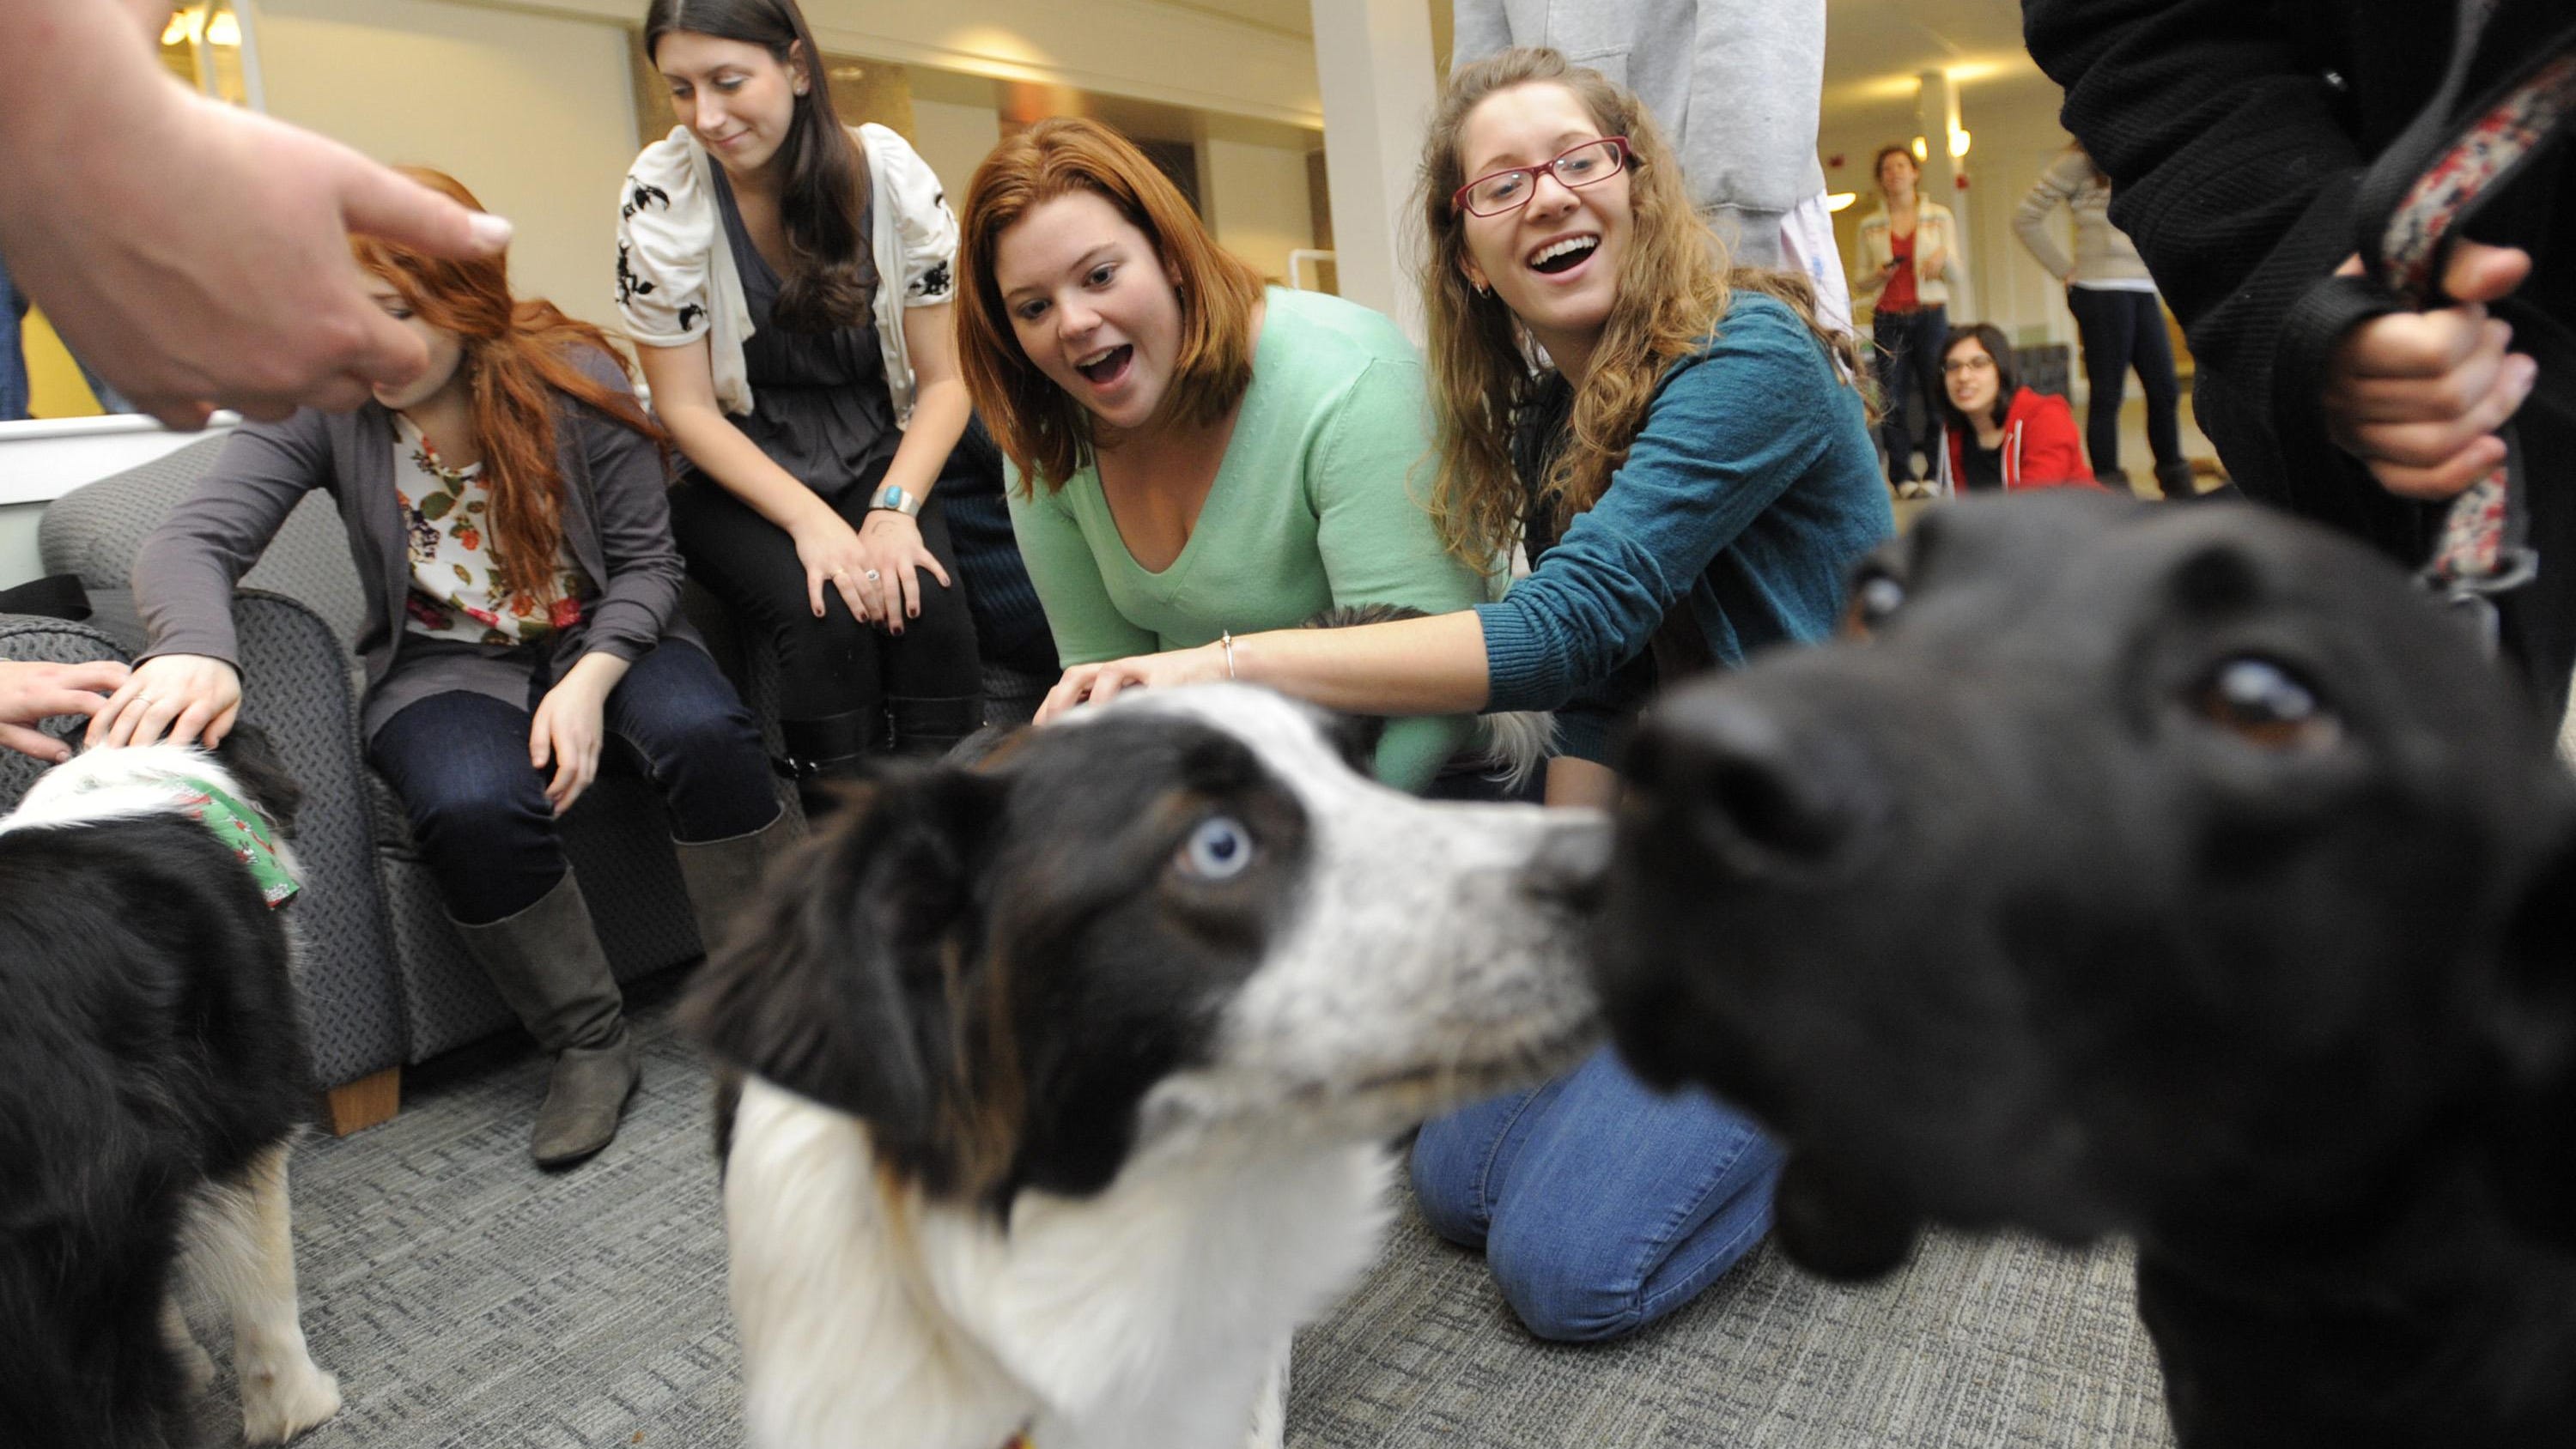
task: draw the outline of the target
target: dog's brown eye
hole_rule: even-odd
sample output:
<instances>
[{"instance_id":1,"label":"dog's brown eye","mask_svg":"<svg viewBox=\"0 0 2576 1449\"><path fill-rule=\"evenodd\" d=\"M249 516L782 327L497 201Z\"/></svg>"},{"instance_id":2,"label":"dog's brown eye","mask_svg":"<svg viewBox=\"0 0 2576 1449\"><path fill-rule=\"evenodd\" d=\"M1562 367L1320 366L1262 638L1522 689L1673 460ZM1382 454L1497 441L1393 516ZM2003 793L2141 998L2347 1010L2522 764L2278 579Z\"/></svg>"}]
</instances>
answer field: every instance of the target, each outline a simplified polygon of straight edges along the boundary
<instances>
[{"instance_id":1,"label":"dog's brown eye","mask_svg":"<svg viewBox=\"0 0 2576 1449\"><path fill-rule=\"evenodd\" d=\"M1201 880L1221 881L1239 874L1251 864L1257 851L1250 831L1240 821L1222 815L1212 816L1198 824L1176 854L1175 865L1185 875Z\"/></svg>"},{"instance_id":2,"label":"dog's brown eye","mask_svg":"<svg viewBox=\"0 0 2576 1449\"><path fill-rule=\"evenodd\" d=\"M2331 743L2339 734L2339 724L2310 688L2286 668L2263 658L2242 657L2225 661L2204 680L2193 701L2196 711L2204 718L2256 744L2275 749L2312 748Z\"/></svg>"},{"instance_id":3,"label":"dog's brown eye","mask_svg":"<svg viewBox=\"0 0 2576 1449\"><path fill-rule=\"evenodd\" d=\"M1841 632L1847 637L1865 639L1904 603L1906 595L1905 585L1892 574L1873 569L1861 575L1852 589Z\"/></svg>"}]
</instances>

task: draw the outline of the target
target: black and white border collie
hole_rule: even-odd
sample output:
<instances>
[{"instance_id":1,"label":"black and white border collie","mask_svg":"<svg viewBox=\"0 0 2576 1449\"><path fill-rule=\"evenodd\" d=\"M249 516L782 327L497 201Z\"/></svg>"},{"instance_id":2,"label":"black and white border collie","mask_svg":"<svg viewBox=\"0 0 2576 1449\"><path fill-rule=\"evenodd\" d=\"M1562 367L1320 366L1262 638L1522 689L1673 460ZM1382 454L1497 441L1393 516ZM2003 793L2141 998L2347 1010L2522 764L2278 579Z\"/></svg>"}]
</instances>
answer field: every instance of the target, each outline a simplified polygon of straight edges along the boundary
<instances>
[{"instance_id":1,"label":"black and white border collie","mask_svg":"<svg viewBox=\"0 0 2576 1449\"><path fill-rule=\"evenodd\" d=\"M294 806L294 787L239 730L224 746L236 769L201 751L167 746L90 751L44 774L0 827L0 1427L0 1440L47 1449L148 1449L195 1442L191 1410L215 1371L176 1307L182 1266L215 1292L232 1316L245 1439L278 1444L338 1411L338 1385L311 1362L298 1319L286 1186L287 1146L311 1105L311 1076L291 982L292 935L236 853L189 813L204 784L279 819Z\"/></svg>"},{"instance_id":2,"label":"black and white border collie","mask_svg":"<svg viewBox=\"0 0 2576 1449\"><path fill-rule=\"evenodd\" d=\"M750 1073L735 1110L724 1192L751 1443L766 1449L885 1444L924 1449L1193 1449L1277 1441L1286 1343L1373 1261L1389 1210L1390 1136L1432 1113L1538 1077L1575 1059L1598 1035L1578 941L1603 864L1606 829L1595 812L1420 802L1362 776L1360 732L1280 697L1242 686L1140 693L1006 742L975 770L951 765L882 780L786 868L692 997L692 1025L720 1057Z\"/></svg>"}]
</instances>

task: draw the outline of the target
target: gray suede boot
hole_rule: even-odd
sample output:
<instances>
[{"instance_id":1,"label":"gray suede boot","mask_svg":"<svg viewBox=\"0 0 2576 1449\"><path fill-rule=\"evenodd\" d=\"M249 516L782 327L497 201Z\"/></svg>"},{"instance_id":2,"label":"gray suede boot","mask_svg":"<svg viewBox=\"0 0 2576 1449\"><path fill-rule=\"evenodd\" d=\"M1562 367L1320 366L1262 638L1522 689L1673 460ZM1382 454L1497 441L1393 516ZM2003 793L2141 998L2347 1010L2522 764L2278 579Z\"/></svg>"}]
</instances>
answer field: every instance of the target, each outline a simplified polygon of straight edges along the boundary
<instances>
[{"instance_id":1,"label":"gray suede boot","mask_svg":"<svg viewBox=\"0 0 2576 1449\"><path fill-rule=\"evenodd\" d=\"M640 1080L639 1058L623 1018L621 997L576 878L569 869L560 882L537 901L516 914L485 925L457 925L467 947L540 1046L555 1057L549 1088L532 1130L531 1152L540 1168L564 1168L594 1155L614 1138L625 1105Z\"/></svg>"},{"instance_id":2,"label":"gray suede boot","mask_svg":"<svg viewBox=\"0 0 2576 1449\"><path fill-rule=\"evenodd\" d=\"M695 915L705 952L712 958L736 921L756 897L773 862L793 847L803 835L802 820L783 807L769 824L743 835L707 842L673 842L685 889Z\"/></svg>"}]
</instances>

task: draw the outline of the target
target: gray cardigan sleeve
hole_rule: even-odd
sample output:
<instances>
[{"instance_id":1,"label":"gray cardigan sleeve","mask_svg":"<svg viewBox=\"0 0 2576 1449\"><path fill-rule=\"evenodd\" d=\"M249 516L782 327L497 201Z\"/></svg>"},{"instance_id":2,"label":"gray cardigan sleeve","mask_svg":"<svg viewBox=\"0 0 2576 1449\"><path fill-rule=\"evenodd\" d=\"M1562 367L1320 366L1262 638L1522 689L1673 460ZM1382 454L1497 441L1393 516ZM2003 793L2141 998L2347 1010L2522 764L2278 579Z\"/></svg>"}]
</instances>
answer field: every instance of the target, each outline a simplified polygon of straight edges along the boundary
<instances>
[{"instance_id":1,"label":"gray cardigan sleeve","mask_svg":"<svg viewBox=\"0 0 2576 1449\"><path fill-rule=\"evenodd\" d=\"M584 652L600 651L631 662L654 649L677 609L684 572L673 538L668 500L669 472L662 446L601 412L577 402L571 405L565 423L579 430L582 454L591 482L594 517L607 576L587 612ZM585 358L584 370L621 393L632 393L621 369L605 357Z\"/></svg>"},{"instance_id":2,"label":"gray cardigan sleeve","mask_svg":"<svg viewBox=\"0 0 2576 1449\"><path fill-rule=\"evenodd\" d=\"M147 647L137 662L164 654L197 654L239 665L231 599L236 581L256 562L294 507L314 488L326 486L332 475L331 450L322 413L306 408L279 424L247 424L232 434L191 494L151 533L137 553L131 578L136 604L147 631Z\"/></svg>"}]
</instances>

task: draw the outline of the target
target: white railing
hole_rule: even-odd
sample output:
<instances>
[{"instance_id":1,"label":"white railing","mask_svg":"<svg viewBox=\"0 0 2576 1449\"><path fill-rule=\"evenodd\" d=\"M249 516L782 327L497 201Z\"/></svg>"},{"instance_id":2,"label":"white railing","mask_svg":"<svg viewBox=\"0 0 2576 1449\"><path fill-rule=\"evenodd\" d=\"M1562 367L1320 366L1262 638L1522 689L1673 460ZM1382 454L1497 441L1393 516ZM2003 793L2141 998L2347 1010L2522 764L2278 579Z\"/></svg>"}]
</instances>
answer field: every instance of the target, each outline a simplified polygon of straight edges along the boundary
<instances>
[{"instance_id":1,"label":"white railing","mask_svg":"<svg viewBox=\"0 0 2576 1449\"><path fill-rule=\"evenodd\" d=\"M237 413L221 412L203 433L177 433L165 429L148 417L133 415L0 422L0 506L47 503L86 483L155 459L205 436L227 432L240 421Z\"/></svg>"}]
</instances>

